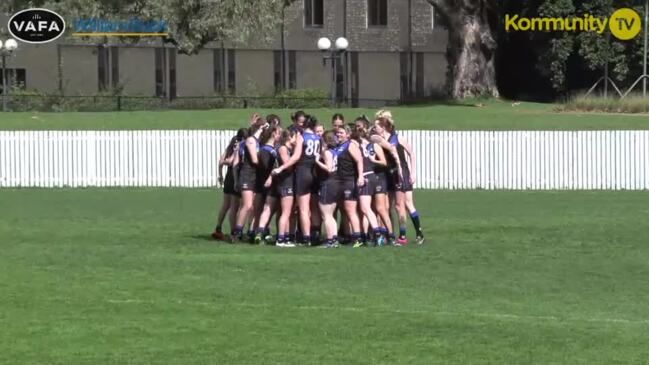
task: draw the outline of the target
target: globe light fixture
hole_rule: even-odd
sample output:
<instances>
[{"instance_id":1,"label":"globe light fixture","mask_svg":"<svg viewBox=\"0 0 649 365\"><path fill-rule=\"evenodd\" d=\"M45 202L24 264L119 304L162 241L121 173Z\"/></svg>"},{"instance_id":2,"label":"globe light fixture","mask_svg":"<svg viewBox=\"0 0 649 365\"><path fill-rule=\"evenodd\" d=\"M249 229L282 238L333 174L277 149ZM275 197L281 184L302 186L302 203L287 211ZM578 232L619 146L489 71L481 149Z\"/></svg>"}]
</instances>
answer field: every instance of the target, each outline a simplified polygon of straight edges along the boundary
<instances>
[{"instance_id":1,"label":"globe light fixture","mask_svg":"<svg viewBox=\"0 0 649 365\"><path fill-rule=\"evenodd\" d=\"M4 42L4 47L7 51L11 52L15 50L18 46L17 41L14 39L10 38Z\"/></svg>"},{"instance_id":2,"label":"globe light fixture","mask_svg":"<svg viewBox=\"0 0 649 365\"><path fill-rule=\"evenodd\" d=\"M347 39L343 37L340 37L336 39L335 44L337 50L343 51L347 49L349 44Z\"/></svg>"},{"instance_id":3,"label":"globe light fixture","mask_svg":"<svg viewBox=\"0 0 649 365\"><path fill-rule=\"evenodd\" d=\"M2 110L7 112L8 108L7 105L8 101L9 91L9 87L7 84L7 78L6 57L11 55L12 52L17 49L18 45L17 40L10 38L4 41L0 40L0 54L2 62L1 67L2 65Z\"/></svg>"},{"instance_id":4,"label":"globe light fixture","mask_svg":"<svg viewBox=\"0 0 649 365\"><path fill-rule=\"evenodd\" d=\"M349 47L349 43L347 39L343 37L336 38L332 48L332 41L326 37L320 37L317 42L317 48L322 51L328 53L323 56L323 66L326 66L327 59L331 61L331 68L332 72L331 83L331 102L333 107L337 102L337 68L336 66L339 59L342 63L343 67L345 66L344 59L342 55L347 49Z\"/></svg>"},{"instance_id":5,"label":"globe light fixture","mask_svg":"<svg viewBox=\"0 0 649 365\"><path fill-rule=\"evenodd\" d=\"M321 37L317 42L317 46L319 50L325 51L330 49L331 47L331 42L328 38L324 37Z\"/></svg>"}]
</instances>

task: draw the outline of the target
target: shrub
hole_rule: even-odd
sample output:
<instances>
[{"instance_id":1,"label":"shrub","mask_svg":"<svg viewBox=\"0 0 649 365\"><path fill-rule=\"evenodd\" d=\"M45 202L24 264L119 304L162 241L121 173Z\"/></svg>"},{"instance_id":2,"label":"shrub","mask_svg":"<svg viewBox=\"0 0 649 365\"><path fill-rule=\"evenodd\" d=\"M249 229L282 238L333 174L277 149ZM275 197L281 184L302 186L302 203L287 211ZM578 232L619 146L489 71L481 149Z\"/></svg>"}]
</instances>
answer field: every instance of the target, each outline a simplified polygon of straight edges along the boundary
<instances>
[{"instance_id":1,"label":"shrub","mask_svg":"<svg viewBox=\"0 0 649 365\"><path fill-rule=\"evenodd\" d=\"M35 91L23 90L15 90L11 92L10 105L11 110L18 111L62 112L75 111L113 111L122 110L126 111L170 109L208 109L231 108L312 108L327 107L331 105L327 91L316 89L291 89L272 95L263 95L257 94L242 96L221 95L192 97L180 97L170 100L153 96L134 96L120 95L113 93L101 93L85 96L46 94Z\"/></svg>"},{"instance_id":2,"label":"shrub","mask_svg":"<svg viewBox=\"0 0 649 365\"><path fill-rule=\"evenodd\" d=\"M640 95L634 95L629 95L623 99L615 98L591 97L576 97L556 107L555 110L561 112L568 112L572 111L583 112L595 112L618 113L649 113L649 98L644 98Z\"/></svg>"},{"instance_id":3,"label":"shrub","mask_svg":"<svg viewBox=\"0 0 649 365\"><path fill-rule=\"evenodd\" d=\"M45 112L54 110L54 105L59 104L59 97L56 95L48 95L35 91L16 89L11 91L9 99L9 109L15 111L41 111Z\"/></svg>"},{"instance_id":4,"label":"shrub","mask_svg":"<svg viewBox=\"0 0 649 365\"><path fill-rule=\"evenodd\" d=\"M327 107L331 106L331 102L329 92L321 89L288 89L276 94L275 98L278 98L282 105L276 106L277 107L295 109L316 108Z\"/></svg>"}]
</instances>

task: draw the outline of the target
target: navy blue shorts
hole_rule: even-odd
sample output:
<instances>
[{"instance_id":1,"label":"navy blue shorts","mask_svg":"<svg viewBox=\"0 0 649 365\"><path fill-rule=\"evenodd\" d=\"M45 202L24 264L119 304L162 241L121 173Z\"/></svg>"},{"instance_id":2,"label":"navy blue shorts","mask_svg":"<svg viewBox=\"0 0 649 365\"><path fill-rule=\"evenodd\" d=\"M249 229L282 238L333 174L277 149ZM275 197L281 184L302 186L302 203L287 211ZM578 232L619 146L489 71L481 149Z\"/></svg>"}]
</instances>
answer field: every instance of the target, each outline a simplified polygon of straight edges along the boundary
<instances>
[{"instance_id":1,"label":"navy blue shorts","mask_svg":"<svg viewBox=\"0 0 649 365\"><path fill-rule=\"evenodd\" d=\"M358 189L359 196L372 196L378 194L385 194L387 191L387 183L384 175L378 175L374 173L365 176L366 184L362 187Z\"/></svg>"},{"instance_id":2,"label":"navy blue shorts","mask_svg":"<svg viewBox=\"0 0 649 365\"><path fill-rule=\"evenodd\" d=\"M396 189L396 191L403 192L413 191L413 186L410 181L410 175L409 171L406 169L402 171L403 175L403 181L395 185Z\"/></svg>"},{"instance_id":3,"label":"navy blue shorts","mask_svg":"<svg viewBox=\"0 0 649 365\"><path fill-rule=\"evenodd\" d=\"M240 196L240 191L239 193L235 190L235 186L234 175L231 168L230 167L227 171L224 181L224 186L223 188L224 194L232 195L236 195L239 194Z\"/></svg>"},{"instance_id":4,"label":"navy blue shorts","mask_svg":"<svg viewBox=\"0 0 649 365\"><path fill-rule=\"evenodd\" d=\"M239 178L239 191L255 191L257 187L256 171L254 170L244 168L240 171Z\"/></svg>"},{"instance_id":5,"label":"navy blue shorts","mask_svg":"<svg viewBox=\"0 0 649 365\"><path fill-rule=\"evenodd\" d=\"M355 180L340 180L339 182L340 196L340 200L358 200L358 192L356 186Z\"/></svg>"},{"instance_id":6,"label":"navy blue shorts","mask_svg":"<svg viewBox=\"0 0 649 365\"><path fill-rule=\"evenodd\" d=\"M339 182L332 178L330 178L320 184L319 195L319 203L324 205L328 205L336 203L341 199L339 199L340 195Z\"/></svg>"},{"instance_id":7,"label":"navy blue shorts","mask_svg":"<svg viewBox=\"0 0 649 365\"><path fill-rule=\"evenodd\" d=\"M291 183L275 183L274 181L271 191L271 196L278 198L283 198L291 196L291 197L294 196L294 190L292 178L290 182Z\"/></svg>"},{"instance_id":8,"label":"navy blue shorts","mask_svg":"<svg viewBox=\"0 0 649 365\"><path fill-rule=\"evenodd\" d=\"M296 196L300 196L308 194L317 193L318 189L318 180L313 171L313 167L305 166L298 166L295 171L295 177L294 190Z\"/></svg>"},{"instance_id":9,"label":"navy blue shorts","mask_svg":"<svg viewBox=\"0 0 649 365\"><path fill-rule=\"evenodd\" d=\"M375 188L375 194L387 194L388 192L388 183L386 174L382 172L378 173L375 173L377 180L377 185Z\"/></svg>"}]
</instances>

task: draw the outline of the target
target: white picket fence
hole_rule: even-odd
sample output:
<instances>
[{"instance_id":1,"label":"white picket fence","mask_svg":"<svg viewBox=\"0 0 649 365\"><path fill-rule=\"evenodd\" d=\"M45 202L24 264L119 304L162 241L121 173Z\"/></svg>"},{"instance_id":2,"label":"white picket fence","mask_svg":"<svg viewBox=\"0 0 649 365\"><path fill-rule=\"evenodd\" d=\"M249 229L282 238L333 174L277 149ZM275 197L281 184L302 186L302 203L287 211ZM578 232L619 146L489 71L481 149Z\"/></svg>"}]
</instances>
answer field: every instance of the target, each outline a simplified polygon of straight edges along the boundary
<instances>
[{"instance_id":1,"label":"white picket fence","mask_svg":"<svg viewBox=\"0 0 649 365\"><path fill-rule=\"evenodd\" d=\"M417 188L433 189L649 189L649 131L485 131L469 132L447 131L402 131L401 135L409 139L417 154ZM0 187L49 187L124 186L201 187L217 186L217 160L235 131L176 130L172 131L0 131Z\"/></svg>"}]
</instances>

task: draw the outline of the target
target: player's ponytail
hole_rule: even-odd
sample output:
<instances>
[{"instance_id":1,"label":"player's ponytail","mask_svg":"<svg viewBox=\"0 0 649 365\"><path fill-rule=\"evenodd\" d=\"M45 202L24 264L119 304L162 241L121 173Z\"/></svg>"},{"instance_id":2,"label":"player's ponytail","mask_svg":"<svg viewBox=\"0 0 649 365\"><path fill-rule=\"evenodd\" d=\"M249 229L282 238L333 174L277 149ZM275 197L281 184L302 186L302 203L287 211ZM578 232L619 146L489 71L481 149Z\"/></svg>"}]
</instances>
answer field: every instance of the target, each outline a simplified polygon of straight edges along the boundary
<instances>
[{"instance_id":1,"label":"player's ponytail","mask_svg":"<svg viewBox=\"0 0 649 365\"><path fill-rule=\"evenodd\" d=\"M229 157L234 151L234 146L235 148L237 141L238 143L237 136L233 136L230 141L227 147L224 155Z\"/></svg>"},{"instance_id":2,"label":"player's ponytail","mask_svg":"<svg viewBox=\"0 0 649 365\"><path fill-rule=\"evenodd\" d=\"M264 129L260 136L260 142L262 145L267 143L276 132L282 128L277 125L274 126L270 127Z\"/></svg>"},{"instance_id":3,"label":"player's ponytail","mask_svg":"<svg viewBox=\"0 0 649 365\"><path fill-rule=\"evenodd\" d=\"M318 121L315 116L310 115L306 115L305 117L304 128L314 130L316 125L318 124Z\"/></svg>"},{"instance_id":4,"label":"player's ponytail","mask_svg":"<svg viewBox=\"0 0 649 365\"><path fill-rule=\"evenodd\" d=\"M260 129L267 126L268 125L265 119L260 117L253 122L249 129L249 136L253 135Z\"/></svg>"},{"instance_id":5,"label":"player's ponytail","mask_svg":"<svg viewBox=\"0 0 649 365\"><path fill-rule=\"evenodd\" d=\"M231 140L226 149L226 156L230 156L234 151L236 144L244 140L248 137L248 129L244 128L240 128L237 132L237 133Z\"/></svg>"},{"instance_id":6,"label":"player's ponytail","mask_svg":"<svg viewBox=\"0 0 649 365\"><path fill-rule=\"evenodd\" d=\"M239 142L246 139L249 136L247 128L241 128L237 131L236 140L238 142Z\"/></svg>"},{"instance_id":7,"label":"player's ponytail","mask_svg":"<svg viewBox=\"0 0 649 365\"><path fill-rule=\"evenodd\" d=\"M266 122L271 126L281 125L281 121L280 117L275 114L270 114L266 116Z\"/></svg>"},{"instance_id":8,"label":"player's ponytail","mask_svg":"<svg viewBox=\"0 0 649 365\"><path fill-rule=\"evenodd\" d=\"M337 142L335 133L332 131L328 131L326 132L325 132L322 138L324 144L327 148L328 149L333 149L337 146Z\"/></svg>"}]
</instances>

